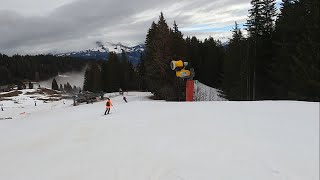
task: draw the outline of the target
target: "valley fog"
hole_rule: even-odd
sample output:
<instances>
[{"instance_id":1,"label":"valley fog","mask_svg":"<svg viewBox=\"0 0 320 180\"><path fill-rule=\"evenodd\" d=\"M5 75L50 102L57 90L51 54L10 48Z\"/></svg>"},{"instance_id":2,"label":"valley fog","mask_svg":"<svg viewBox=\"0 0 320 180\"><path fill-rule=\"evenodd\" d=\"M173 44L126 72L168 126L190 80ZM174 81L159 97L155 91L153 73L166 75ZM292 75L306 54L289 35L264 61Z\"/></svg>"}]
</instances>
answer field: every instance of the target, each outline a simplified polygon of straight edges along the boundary
<instances>
[{"instance_id":1,"label":"valley fog","mask_svg":"<svg viewBox=\"0 0 320 180\"><path fill-rule=\"evenodd\" d=\"M41 87L45 87L50 88L52 87L52 82L54 78L55 78L57 82L59 87L60 87L60 84L64 85L65 83L66 85L68 81L73 88L73 86L80 87L81 89L83 88L84 78L85 69L80 72L78 71L79 72L74 71L65 73L60 73L56 76L49 79L48 80L39 82L39 84Z\"/></svg>"}]
</instances>

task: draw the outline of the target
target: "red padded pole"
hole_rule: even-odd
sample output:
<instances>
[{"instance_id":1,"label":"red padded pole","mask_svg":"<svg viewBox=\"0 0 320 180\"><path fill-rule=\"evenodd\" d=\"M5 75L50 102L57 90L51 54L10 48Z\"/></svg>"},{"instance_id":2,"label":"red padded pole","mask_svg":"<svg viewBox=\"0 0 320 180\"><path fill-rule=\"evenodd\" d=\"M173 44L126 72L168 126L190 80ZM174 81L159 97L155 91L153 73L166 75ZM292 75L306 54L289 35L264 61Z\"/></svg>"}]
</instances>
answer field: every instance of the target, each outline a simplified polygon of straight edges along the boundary
<instances>
[{"instance_id":1,"label":"red padded pole","mask_svg":"<svg viewBox=\"0 0 320 180\"><path fill-rule=\"evenodd\" d=\"M186 83L186 101L193 101L194 89L194 80L187 80Z\"/></svg>"}]
</instances>

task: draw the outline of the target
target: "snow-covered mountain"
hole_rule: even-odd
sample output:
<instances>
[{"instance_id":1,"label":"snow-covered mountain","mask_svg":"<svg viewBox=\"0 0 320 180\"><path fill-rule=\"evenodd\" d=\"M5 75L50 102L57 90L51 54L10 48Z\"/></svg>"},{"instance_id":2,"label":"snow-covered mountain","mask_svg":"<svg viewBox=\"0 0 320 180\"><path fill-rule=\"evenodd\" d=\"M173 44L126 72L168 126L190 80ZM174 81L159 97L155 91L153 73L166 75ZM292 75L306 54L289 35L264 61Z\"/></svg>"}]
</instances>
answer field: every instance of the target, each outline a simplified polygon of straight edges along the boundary
<instances>
[{"instance_id":1,"label":"snow-covered mountain","mask_svg":"<svg viewBox=\"0 0 320 180\"><path fill-rule=\"evenodd\" d=\"M115 43L107 42L103 43L98 41L99 42L96 42L97 47L77 52L73 52L57 54L59 56L68 56L86 59L101 60L107 60L109 55L109 52L114 52L118 54L119 55L121 54L123 49L125 51L128 57L128 60L132 62L134 64L138 64L140 60L140 56L141 54L144 50L145 46L142 44L137 45L131 47L123 45L120 43Z\"/></svg>"}]
</instances>

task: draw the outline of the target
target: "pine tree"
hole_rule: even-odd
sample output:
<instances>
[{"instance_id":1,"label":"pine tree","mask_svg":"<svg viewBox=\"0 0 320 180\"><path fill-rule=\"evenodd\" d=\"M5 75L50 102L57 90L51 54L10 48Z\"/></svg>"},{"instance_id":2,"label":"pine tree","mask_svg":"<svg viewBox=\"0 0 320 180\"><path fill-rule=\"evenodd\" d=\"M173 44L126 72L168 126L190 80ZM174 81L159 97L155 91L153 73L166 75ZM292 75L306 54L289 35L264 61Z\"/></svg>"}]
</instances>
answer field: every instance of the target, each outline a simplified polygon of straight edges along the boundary
<instances>
[{"instance_id":1,"label":"pine tree","mask_svg":"<svg viewBox=\"0 0 320 180\"><path fill-rule=\"evenodd\" d=\"M190 61L190 66L192 66L194 68L195 72L195 79L202 80L201 77L201 72L200 68L202 61L202 42L200 42L197 38L193 36L192 38L187 37L186 39L188 56L188 61Z\"/></svg>"},{"instance_id":2,"label":"pine tree","mask_svg":"<svg viewBox=\"0 0 320 180\"><path fill-rule=\"evenodd\" d=\"M250 38L251 36L254 40L255 39L262 35L264 30L264 26L263 13L262 8L263 10L263 0L251 0L252 9L249 10L249 19L248 19L246 24L249 35Z\"/></svg>"},{"instance_id":3,"label":"pine tree","mask_svg":"<svg viewBox=\"0 0 320 180\"><path fill-rule=\"evenodd\" d=\"M252 9L249 10L249 19L248 19L246 24L249 37L248 39L249 43L248 49L250 54L249 55L247 59L245 64L247 72L246 71L247 78L246 76L247 86L247 99L250 100L255 100L256 67L256 62L258 58L258 54L260 49L261 37L263 35L264 29L263 13L262 8L263 10L263 4L262 0L251 0Z\"/></svg>"},{"instance_id":4,"label":"pine tree","mask_svg":"<svg viewBox=\"0 0 320 180\"><path fill-rule=\"evenodd\" d=\"M229 42L228 46L226 50L226 55L224 61L224 74L225 72L223 84L224 90L229 100L240 100L245 99L246 86L245 75L246 72L243 66L245 62L246 58L245 43L244 38L240 29L238 26L237 22L235 22L235 27L232 32L232 37Z\"/></svg>"},{"instance_id":5,"label":"pine tree","mask_svg":"<svg viewBox=\"0 0 320 180\"><path fill-rule=\"evenodd\" d=\"M120 71L120 87L124 90L128 90L129 78L129 65L126 53L123 49L121 54Z\"/></svg>"},{"instance_id":6,"label":"pine tree","mask_svg":"<svg viewBox=\"0 0 320 180\"><path fill-rule=\"evenodd\" d=\"M179 29L178 26L174 20L173 28L171 32L172 40L173 60L182 60L186 61L190 63L190 66L186 68L188 68L188 70L191 66L190 59L187 59L187 44L183 37L183 35ZM175 95L178 101L186 100L185 99L185 85L186 87L184 80L174 76L172 77L175 77L173 84L173 88L175 89Z\"/></svg>"},{"instance_id":7,"label":"pine tree","mask_svg":"<svg viewBox=\"0 0 320 180\"><path fill-rule=\"evenodd\" d=\"M273 66L274 71L273 75L277 80L275 86L278 98L284 97L287 99L307 100L316 101L320 99L319 91L320 93L320 56L319 58L320 47L319 43L320 41L319 34L320 28L319 19L320 21L319 12L319 2L314 0L308 1L304 0L291 2L293 1L285 0L279 18L277 21L275 42L276 52L276 61ZM295 25L299 23L299 27Z\"/></svg>"},{"instance_id":8,"label":"pine tree","mask_svg":"<svg viewBox=\"0 0 320 180\"><path fill-rule=\"evenodd\" d=\"M257 54L256 65L256 99L274 99L274 90L271 85L274 83L274 79L272 77L272 64L274 63L273 54L274 53L272 37L274 33L274 29L275 27L274 23L276 15L276 9L275 4L276 4L275 0L264 0L263 3L263 10L262 8L263 16L264 30L262 36L262 40L259 45L260 46Z\"/></svg>"},{"instance_id":9,"label":"pine tree","mask_svg":"<svg viewBox=\"0 0 320 180\"><path fill-rule=\"evenodd\" d=\"M52 85L52 89L55 90L59 90L59 88L56 80L54 79L53 78Z\"/></svg>"},{"instance_id":10,"label":"pine tree","mask_svg":"<svg viewBox=\"0 0 320 180\"><path fill-rule=\"evenodd\" d=\"M8 68L4 66L0 66L0 85L4 85L10 83L12 81L10 77L10 73L11 74L8 69Z\"/></svg>"},{"instance_id":11,"label":"pine tree","mask_svg":"<svg viewBox=\"0 0 320 180\"><path fill-rule=\"evenodd\" d=\"M28 85L29 87L29 89L33 89L33 85L30 81Z\"/></svg>"},{"instance_id":12,"label":"pine tree","mask_svg":"<svg viewBox=\"0 0 320 180\"><path fill-rule=\"evenodd\" d=\"M163 99L172 100L176 98L175 93L173 86L174 82L174 75L170 68L170 62L172 59L173 54L172 49L172 40L171 31L168 26L164 18L163 13L161 13L159 19L158 24L153 23L151 27L148 32L146 42L146 59L145 63L146 73L146 79L148 86L149 90L155 94L159 98Z\"/></svg>"},{"instance_id":13,"label":"pine tree","mask_svg":"<svg viewBox=\"0 0 320 180\"><path fill-rule=\"evenodd\" d=\"M85 72L84 83L83 89L86 91L96 92L100 92L102 88L101 75L101 70L97 63L92 63L86 70ZM70 86L71 88L68 87L68 91L72 91L72 87Z\"/></svg>"},{"instance_id":14,"label":"pine tree","mask_svg":"<svg viewBox=\"0 0 320 180\"><path fill-rule=\"evenodd\" d=\"M273 44L275 51L274 53L275 61L272 67L273 69L273 78L276 79L273 87L275 91L275 98L280 99L287 99L289 98L288 94L290 87L292 84L290 68L292 65L290 51L292 51L292 47L296 43L297 31L301 26L293 26L295 23L297 17L295 17L294 8L292 0L283 0L281 11L277 19L275 32L273 38L274 44Z\"/></svg>"},{"instance_id":15,"label":"pine tree","mask_svg":"<svg viewBox=\"0 0 320 180\"><path fill-rule=\"evenodd\" d=\"M131 90L137 90L139 89L138 84L139 83L138 80L138 74L135 69L132 63L130 62L128 62L128 71L127 69L128 75L128 89Z\"/></svg>"},{"instance_id":16,"label":"pine tree","mask_svg":"<svg viewBox=\"0 0 320 180\"><path fill-rule=\"evenodd\" d=\"M140 56L140 61L137 67L138 71L139 86L139 90L145 91L146 90L147 90L146 78L145 76L146 72L145 67L145 55L141 53Z\"/></svg>"},{"instance_id":17,"label":"pine tree","mask_svg":"<svg viewBox=\"0 0 320 180\"><path fill-rule=\"evenodd\" d=\"M102 91L107 92L109 92L109 74L108 70L109 72L108 68L109 70L108 64L107 62L103 62L101 66L101 74L102 84L101 82Z\"/></svg>"},{"instance_id":18,"label":"pine tree","mask_svg":"<svg viewBox=\"0 0 320 180\"><path fill-rule=\"evenodd\" d=\"M89 91L90 89L91 86L92 88L92 83L90 69L88 66L85 71L84 80L83 90L85 91ZM64 90L67 91L66 86L64 86Z\"/></svg>"},{"instance_id":19,"label":"pine tree","mask_svg":"<svg viewBox=\"0 0 320 180\"><path fill-rule=\"evenodd\" d=\"M275 0L251 0L252 7L249 11L249 18L246 25L249 34L248 43L249 41L248 50L249 52L247 62L246 60L247 78L247 97L251 100L268 98L272 94L270 86L272 83L270 80L270 72L272 61L272 39L271 39L274 27L274 20L276 15L275 10Z\"/></svg>"},{"instance_id":20,"label":"pine tree","mask_svg":"<svg viewBox=\"0 0 320 180\"><path fill-rule=\"evenodd\" d=\"M214 39L210 37L206 39L202 42L195 37L189 38L188 36L186 39L188 58L190 61L190 67L193 67L195 71L195 78L201 82L209 86L217 88L222 88L222 84L224 73L223 64L225 53L225 49L220 41Z\"/></svg>"},{"instance_id":21,"label":"pine tree","mask_svg":"<svg viewBox=\"0 0 320 180\"><path fill-rule=\"evenodd\" d=\"M240 28L239 27L238 23L236 22L235 21L235 26L232 32L232 37L229 41L229 45L232 44L236 44L244 39L243 35Z\"/></svg>"},{"instance_id":22,"label":"pine tree","mask_svg":"<svg viewBox=\"0 0 320 180\"><path fill-rule=\"evenodd\" d=\"M112 52L110 52L109 55L108 65L107 68L108 68L105 72L107 73L107 77L105 77L108 83L108 87L107 88L108 92L114 92L119 90L120 86L120 78L121 74L120 67L120 63L118 59L118 55L116 53Z\"/></svg>"},{"instance_id":23,"label":"pine tree","mask_svg":"<svg viewBox=\"0 0 320 180\"><path fill-rule=\"evenodd\" d=\"M92 91L95 92L100 92L102 88L101 85L102 85L101 80L101 70L100 66L96 63L95 62L92 66L91 73L92 73L93 81L93 87Z\"/></svg>"},{"instance_id":24,"label":"pine tree","mask_svg":"<svg viewBox=\"0 0 320 180\"><path fill-rule=\"evenodd\" d=\"M172 37L172 42L173 54L173 58L177 60L179 59L183 59L185 60L187 55L186 42L183 38L183 35L179 29L178 26L174 20L173 28L171 33Z\"/></svg>"},{"instance_id":25,"label":"pine tree","mask_svg":"<svg viewBox=\"0 0 320 180\"><path fill-rule=\"evenodd\" d=\"M72 89L73 94L74 93L77 93L78 92L78 88L74 85Z\"/></svg>"},{"instance_id":26,"label":"pine tree","mask_svg":"<svg viewBox=\"0 0 320 180\"><path fill-rule=\"evenodd\" d=\"M276 10L277 12L276 5L276 0L264 0L263 2L262 0L263 6L263 25L264 23L263 35L269 37L271 36L274 30L275 24L274 25L275 18L277 15Z\"/></svg>"},{"instance_id":27,"label":"pine tree","mask_svg":"<svg viewBox=\"0 0 320 180\"><path fill-rule=\"evenodd\" d=\"M291 54L292 60L292 65L291 69L292 81L293 87L289 89L289 97L301 100L316 100L316 101L320 99L320 72L320 46L319 44L320 40L319 35L320 27L319 6L319 2L313 0L309 1L305 0L298 1L294 4L299 10L300 14L295 12L295 16L300 15L300 17L297 17L296 21L300 22L303 27L297 36L299 40L293 48L294 49Z\"/></svg>"}]
</instances>

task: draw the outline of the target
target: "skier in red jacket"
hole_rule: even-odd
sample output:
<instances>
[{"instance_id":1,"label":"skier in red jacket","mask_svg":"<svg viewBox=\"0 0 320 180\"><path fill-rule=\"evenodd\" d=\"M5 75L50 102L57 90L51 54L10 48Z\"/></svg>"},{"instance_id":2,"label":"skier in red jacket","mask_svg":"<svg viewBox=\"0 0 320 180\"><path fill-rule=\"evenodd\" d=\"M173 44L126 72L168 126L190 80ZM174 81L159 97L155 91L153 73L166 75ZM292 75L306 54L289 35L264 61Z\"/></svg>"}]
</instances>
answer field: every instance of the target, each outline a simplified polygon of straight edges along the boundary
<instances>
[{"instance_id":1,"label":"skier in red jacket","mask_svg":"<svg viewBox=\"0 0 320 180\"><path fill-rule=\"evenodd\" d=\"M113 106L111 101L110 98L107 98L106 106L106 110L104 115L109 114L111 106Z\"/></svg>"}]
</instances>

